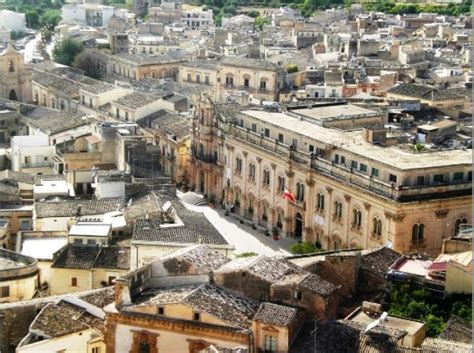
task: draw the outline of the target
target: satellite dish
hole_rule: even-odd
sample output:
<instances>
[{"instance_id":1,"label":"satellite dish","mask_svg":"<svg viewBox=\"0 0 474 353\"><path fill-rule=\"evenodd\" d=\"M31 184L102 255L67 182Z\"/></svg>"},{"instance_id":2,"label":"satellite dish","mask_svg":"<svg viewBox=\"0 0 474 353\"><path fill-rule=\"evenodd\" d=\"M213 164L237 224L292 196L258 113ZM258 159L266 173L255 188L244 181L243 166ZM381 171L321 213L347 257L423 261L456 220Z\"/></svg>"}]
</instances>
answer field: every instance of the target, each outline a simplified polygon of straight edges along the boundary
<instances>
[{"instance_id":1,"label":"satellite dish","mask_svg":"<svg viewBox=\"0 0 474 353\"><path fill-rule=\"evenodd\" d=\"M393 245L392 241L388 240L387 240L384 245L386 248L391 249L392 249Z\"/></svg>"},{"instance_id":2,"label":"satellite dish","mask_svg":"<svg viewBox=\"0 0 474 353\"><path fill-rule=\"evenodd\" d=\"M379 319L378 319L367 325L368 326L364 329L363 333L365 333L369 332L375 328L380 325L387 320L388 314L387 312L383 312Z\"/></svg>"}]
</instances>

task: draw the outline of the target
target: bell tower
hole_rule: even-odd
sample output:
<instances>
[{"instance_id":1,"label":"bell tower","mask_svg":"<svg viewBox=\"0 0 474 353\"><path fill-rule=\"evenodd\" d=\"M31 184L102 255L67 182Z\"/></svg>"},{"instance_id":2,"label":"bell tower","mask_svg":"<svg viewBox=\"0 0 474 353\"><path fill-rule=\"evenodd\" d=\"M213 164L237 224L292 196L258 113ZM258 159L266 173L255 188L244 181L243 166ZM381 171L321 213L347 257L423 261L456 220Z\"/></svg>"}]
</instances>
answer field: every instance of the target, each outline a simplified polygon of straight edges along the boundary
<instances>
[{"instance_id":1,"label":"bell tower","mask_svg":"<svg viewBox=\"0 0 474 353\"><path fill-rule=\"evenodd\" d=\"M27 102L31 102L31 70L25 66L23 54L19 52L10 44L4 51L0 53L0 98L8 99L18 101Z\"/></svg>"}]
</instances>

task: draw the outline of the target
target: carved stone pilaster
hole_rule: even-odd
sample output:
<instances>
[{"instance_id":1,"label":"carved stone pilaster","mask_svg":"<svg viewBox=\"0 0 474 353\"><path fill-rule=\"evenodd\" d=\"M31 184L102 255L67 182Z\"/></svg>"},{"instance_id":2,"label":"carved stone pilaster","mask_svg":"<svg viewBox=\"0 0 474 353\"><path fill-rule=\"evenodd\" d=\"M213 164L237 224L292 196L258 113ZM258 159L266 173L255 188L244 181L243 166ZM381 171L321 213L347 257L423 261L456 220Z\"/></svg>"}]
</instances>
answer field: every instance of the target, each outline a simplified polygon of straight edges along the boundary
<instances>
[{"instance_id":1,"label":"carved stone pilaster","mask_svg":"<svg viewBox=\"0 0 474 353\"><path fill-rule=\"evenodd\" d=\"M345 200L348 202L351 200L351 195L347 194L345 194L343 195Z\"/></svg>"},{"instance_id":2,"label":"carved stone pilaster","mask_svg":"<svg viewBox=\"0 0 474 353\"><path fill-rule=\"evenodd\" d=\"M292 171L287 171L285 172L287 177L290 178L292 178L294 176L294 172Z\"/></svg>"},{"instance_id":3,"label":"carved stone pilaster","mask_svg":"<svg viewBox=\"0 0 474 353\"><path fill-rule=\"evenodd\" d=\"M260 164L262 160L262 158L260 157L257 157L256 159L258 164L259 163Z\"/></svg>"},{"instance_id":4,"label":"carved stone pilaster","mask_svg":"<svg viewBox=\"0 0 474 353\"><path fill-rule=\"evenodd\" d=\"M394 221L395 222L400 222L404 219L406 215L404 214L397 214L387 211L384 212L384 213L386 217L387 218Z\"/></svg>"},{"instance_id":5,"label":"carved stone pilaster","mask_svg":"<svg viewBox=\"0 0 474 353\"><path fill-rule=\"evenodd\" d=\"M243 151L242 153L244 157L247 157L248 153L249 152Z\"/></svg>"},{"instance_id":6,"label":"carved stone pilaster","mask_svg":"<svg viewBox=\"0 0 474 353\"><path fill-rule=\"evenodd\" d=\"M271 167L274 171L275 170L277 165L275 163L271 163Z\"/></svg>"},{"instance_id":7,"label":"carved stone pilaster","mask_svg":"<svg viewBox=\"0 0 474 353\"><path fill-rule=\"evenodd\" d=\"M365 209L368 210L371 208L371 204L367 202L364 202L363 204Z\"/></svg>"},{"instance_id":8,"label":"carved stone pilaster","mask_svg":"<svg viewBox=\"0 0 474 353\"><path fill-rule=\"evenodd\" d=\"M436 218L439 219L446 218L446 217L449 212L449 210L445 209L441 209L443 210L436 210L435 213Z\"/></svg>"},{"instance_id":9,"label":"carved stone pilaster","mask_svg":"<svg viewBox=\"0 0 474 353\"><path fill-rule=\"evenodd\" d=\"M326 185L326 190L328 194L331 194L333 190L331 187L327 186Z\"/></svg>"},{"instance_id":10,"label":"carved stone pilaster","mask_svg":"<svg viewBox=\"0 0 474 353\"><path fill-rule=\"evenodd\" d=\"M313 179L306 179L306 184L310 187L314 186L315 182Z\"/></svg>"}]
</instances>

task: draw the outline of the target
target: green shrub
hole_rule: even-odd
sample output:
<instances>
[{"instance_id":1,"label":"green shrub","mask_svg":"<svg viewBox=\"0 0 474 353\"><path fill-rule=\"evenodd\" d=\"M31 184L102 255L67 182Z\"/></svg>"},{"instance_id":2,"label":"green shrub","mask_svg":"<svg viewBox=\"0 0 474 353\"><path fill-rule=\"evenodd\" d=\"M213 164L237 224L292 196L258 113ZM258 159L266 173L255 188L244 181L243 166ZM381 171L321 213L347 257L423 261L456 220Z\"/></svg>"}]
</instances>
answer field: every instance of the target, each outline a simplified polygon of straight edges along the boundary
<instances>
[{"instance_id":1,"label":"green shrub","mask_svg":"<svg viewBox=\"0 0 474 353\"><path fill-rule=\"evenodd\" d=\"M294 254L307 254L319 252L320 250L318 249L310 243L306 242L301 242L303 243L298 243L294 244L290 247L290 251Z\"/></svg>"},{"instance_id":2,"label":"green shrub","mask_svg":"<svg viewBox=\"0 0 474 353\"><path fill-rule=\"evenodd\" d=\"M236 255L237 258L242 258L258 256L258 254L254 252L246 252Z\"/></svg>"}]
</instances>

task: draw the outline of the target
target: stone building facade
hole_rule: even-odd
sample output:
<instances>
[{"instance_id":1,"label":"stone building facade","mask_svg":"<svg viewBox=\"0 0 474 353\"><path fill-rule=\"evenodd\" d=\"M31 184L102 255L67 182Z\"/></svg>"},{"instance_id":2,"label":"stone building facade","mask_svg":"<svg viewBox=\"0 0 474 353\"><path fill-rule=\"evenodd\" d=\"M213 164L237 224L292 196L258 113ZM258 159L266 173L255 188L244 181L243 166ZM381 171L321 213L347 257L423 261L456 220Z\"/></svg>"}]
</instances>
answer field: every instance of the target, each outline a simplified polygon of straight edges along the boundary
<instances>
[{"instance_id":1,"label":"stone building facade","mask_svg":"<svg viewBox=\"0 0 474 353\"><path fill-rule=\"evenodd\" d=\"M25 66L23 54L15 50L10 44L5 51L0 53L0 98L3 98L18 101L27 102L31 102L31 70Z\"/></svg>"},{"instance_id":2,"label":"stone building facade","mask_svg":"<svg viewBox=\"0 0 474 353\"><path fill-rule=\"evenodd\" d=\"M420 163L420 156L401 149L396 142L389 139L383 140L384 148L366 136L376 136L368 129L357 132L349 131L336 120L355 120L359 118L353 106L325 109L301 110L288 113L276 113L254 110L236 112L229 106L215 105L203 100L196 111L192 138L190 166L190 180L199 192L214 196L227 205L239 216L251 220L254 224L270 229L277 228L281 234L296 237L328 249L378 247L390 241L396 251L405 252L417 250L438 254L444 239L454 234L456 220L465 218L470 222L471 206L470 196L472 175L469 150L438 151L425 154ZM332 110L336 112L335 123L343 127L340 131L323 126L332 123L321 115ZM295 202L285 200L283 193L286 188L295 195Z\"/></svg>"}]
</instances>

